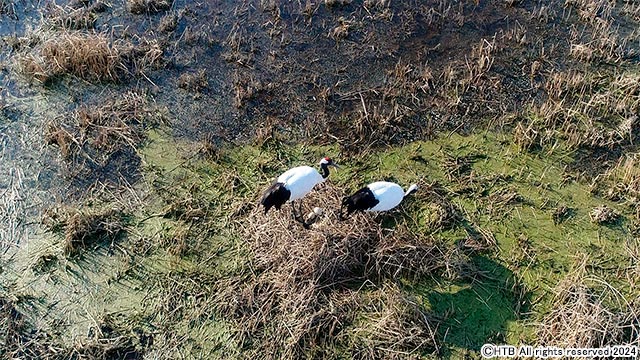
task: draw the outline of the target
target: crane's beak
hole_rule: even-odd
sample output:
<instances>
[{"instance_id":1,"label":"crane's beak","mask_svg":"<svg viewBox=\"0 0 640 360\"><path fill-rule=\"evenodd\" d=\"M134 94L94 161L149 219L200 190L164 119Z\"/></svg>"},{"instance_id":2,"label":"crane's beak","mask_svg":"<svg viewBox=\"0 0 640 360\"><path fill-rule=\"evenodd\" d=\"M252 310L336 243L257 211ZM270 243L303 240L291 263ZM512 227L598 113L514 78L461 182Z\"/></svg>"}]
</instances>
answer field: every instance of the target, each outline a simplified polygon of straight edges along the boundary
<instances>
[{"instance_id":1,"label":"crane's beak","mask_svg":"<svg viewBox=\"0 0 640 360\"><path fill-rule=\"evenodd\" d=\"M339 169L341 167L336 163L331 163L330 165L335 167L335 168Z\"/></svg>"}]
</instances>

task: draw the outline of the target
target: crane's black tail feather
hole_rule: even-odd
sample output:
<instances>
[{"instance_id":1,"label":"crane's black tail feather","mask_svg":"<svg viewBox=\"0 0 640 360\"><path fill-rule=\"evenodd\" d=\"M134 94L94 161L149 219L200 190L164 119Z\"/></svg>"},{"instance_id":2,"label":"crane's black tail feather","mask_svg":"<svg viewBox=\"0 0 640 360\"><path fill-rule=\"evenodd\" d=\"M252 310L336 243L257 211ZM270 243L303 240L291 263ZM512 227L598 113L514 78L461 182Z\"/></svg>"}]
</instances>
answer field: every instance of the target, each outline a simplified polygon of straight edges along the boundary
<instances>
[{"instance_id":1,"label":"crane's black tail feather","mask_svg":"<svg viewBox=\"0 0 640 360\"><path fill-rule=\"evenodd\" d=\"M264 211L265 215L273 206L278 210L280 210L281 206L289 200L291 194L289 190L287 189L283 183L276 182L269 187L264 193L261 200L261 204L264 206Z\"/></svg>"}]
</instances>

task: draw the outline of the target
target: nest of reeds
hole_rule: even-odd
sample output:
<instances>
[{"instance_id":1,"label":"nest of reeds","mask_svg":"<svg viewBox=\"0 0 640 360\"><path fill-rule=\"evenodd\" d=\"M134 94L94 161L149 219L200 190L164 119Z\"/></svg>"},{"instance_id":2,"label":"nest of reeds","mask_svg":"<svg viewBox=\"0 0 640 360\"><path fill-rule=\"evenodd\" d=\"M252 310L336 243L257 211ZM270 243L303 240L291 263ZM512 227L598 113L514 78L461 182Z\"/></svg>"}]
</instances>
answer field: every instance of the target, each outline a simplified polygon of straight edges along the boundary
<instances>
[{"instance_id":1,"label":"nest of reeds","mask_svg":"<svg viewBox=\"0 0 640 360\"><path fill-rule=\"evenodd\" d=\"M383 297L378 285L405 279L424 278L443 268L444 257L441 249L433 239L413 233L402 223L393 229L383 229L373 214L356 214L344 221L337 220L342 193L325 184L304 199L307 207L318 205L326 207L307 231L293 220L293 215L287 203L280 212L274 211L264 216L261 209L256 209L239 222L252 255L252 274L247 277L231 279L220 285L218 310L237 322L239 341L264 356L271 358L295 358L323 355L337 344L349 347L348 351L360 353L364 348L353 337L359 338L370 324L353 324L369 294L383 305L377 306L372 322L385 320L397 325L390 331L372 329L371 340L375 345L370 352L362 352L362 358L374 358L378 354L393 356L394 352L417 353L433 350L436 345L427 322L428 315L418 303L410 306L405 301L408 297L397 288L397 297ZM364 285L376 289L370 294L365 290L360 290ZM406 313L419 314L418 319ZM392 285L379 285L384 289Z\"/></svg>"},{"instance_id":2,"label":"nest of reeds","mask_svg":"<svg viewBox=\"0 0 640 360\"><path fill-rule=\"evenodd\" d=\"M245 238L249 239L255 258L255 263L258 268L270 269L271 265L302 258L310 261L311 268L302 263L294 264L296 269L301 270L305 278L312 278L327 286L339 285L346 279L367 279L398 278L399 274L410 277L430 274L441 266L439 262L442 258L438 245L434 239L410 231L406 225L399 225L393 229L387 229L381 226L379 220L384 217L398 215L390 212L377 215L373 213L356 213L344 221L337 219L343 193L329 185L322 186L303 200L308 212L312 206L320 205L324 207L323 215L316 219L310 230L306 230L293 220L290 204L285 205L280 212L274 212L264 215L259 211L255 211L244 223ZM399 261L401 255L408 246L415 257L409 257L404 261ZM392 254L399 257L393 261L388 257ZM397 268L389 267L395 263Z\"/></svg>"},{"instance_id":3,"label":"nest of reeds","mask_svg":"<svg viewBox=\"0 0 640 360\"><path fill-rule=\"evenodd\" d=\"M620 300L618 291L602 281L595 281L595 286L589 286L589 280L593 280L586 277L583 270L569 276L556 287L552 311L544 317L538 332L539 342L543 344L550 344L560 347L600 347L611 345L639 344L640 324L637 304L630 304ZM616 309L612 308L614 304Z\"/></svg>"}]
</instances>

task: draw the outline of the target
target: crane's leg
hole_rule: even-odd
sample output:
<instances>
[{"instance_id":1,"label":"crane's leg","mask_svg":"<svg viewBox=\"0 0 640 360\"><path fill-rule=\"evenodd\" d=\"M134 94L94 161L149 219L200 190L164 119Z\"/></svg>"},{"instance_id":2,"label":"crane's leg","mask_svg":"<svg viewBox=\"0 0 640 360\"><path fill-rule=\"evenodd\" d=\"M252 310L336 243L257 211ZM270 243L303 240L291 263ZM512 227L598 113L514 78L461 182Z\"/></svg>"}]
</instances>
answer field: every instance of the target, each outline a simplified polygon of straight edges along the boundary
<instances>
[{"instance_id":1,"label":"crane's leg","mask_svg":"<svg viewBox=\"0 0 640 360\"><path fill-rule=\"evenodd\" d=\"M308 223L304 220L304 216L302 202L301 200L299 203L299 212L300 219L302 224L305 229L309 229L310 227Z\"/></svg>"},{"instance_id":2,"label":"crane's leg","mask_svg":"<svg viewBox=\"0 0 640 360\"><path fill-rule=\"evenodd\" d=\"M339 216L339 220L341 221L346 220L347 216L345 216L344 210L345 204L345 202L343 201L340 208Z\"/></svg>"},{"instance_id":3,"label":"crane's leg","mask_svg":"<svg viewBox=\"0 0 640 360\"><path fill-rule=\"evenodd\" d=\"M294 217L294 219L302 224L305 229L309 229L309 226L304 220L302 212L302 202L300 199L298 209L296 209L295 202L296 201L291 201Z\"/></svg>"},{"instance_id":4,"label":"crane's leg","mask_svg":"<svg viewBox=\"0 0 640 360\"><path fill-rule=\"evenodd\" d=\"M301 216L298 212L297 210L298 210L295 205L295 201L291 201L292 210L294 218L296 221L300 221Z\"/></svg>"}]
</instances>

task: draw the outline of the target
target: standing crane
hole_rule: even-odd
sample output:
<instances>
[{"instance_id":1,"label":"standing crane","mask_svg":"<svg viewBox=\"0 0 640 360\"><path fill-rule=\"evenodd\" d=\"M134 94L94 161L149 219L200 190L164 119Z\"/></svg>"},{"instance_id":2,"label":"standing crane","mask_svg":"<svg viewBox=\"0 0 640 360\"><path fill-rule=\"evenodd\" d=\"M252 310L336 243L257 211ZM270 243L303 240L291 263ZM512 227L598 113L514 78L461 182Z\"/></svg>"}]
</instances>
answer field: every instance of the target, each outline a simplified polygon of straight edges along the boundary
<instances>
[{"instance_id":1,"label":"standing crane","mask_svg":"<svg viewBox=\"0 0 640 360\"><path fill-rule=\"evenodd\" d=\"M302 217L302 203L301 199L306 195L318 184L325 181L329 175L329 165L339 169L338 164L334 163L330 157L324 157L319 163L321 173L311 166L300 166L288 170L278 177L274 183L265 191L260 202L264 207L265 214L273 207L280 211L281 206L288 201L291 202L295 220L303 224L306 229L308 225ZM297 210L294 203L299 200L299 207Z\"/></svg>"}]
</instances>

